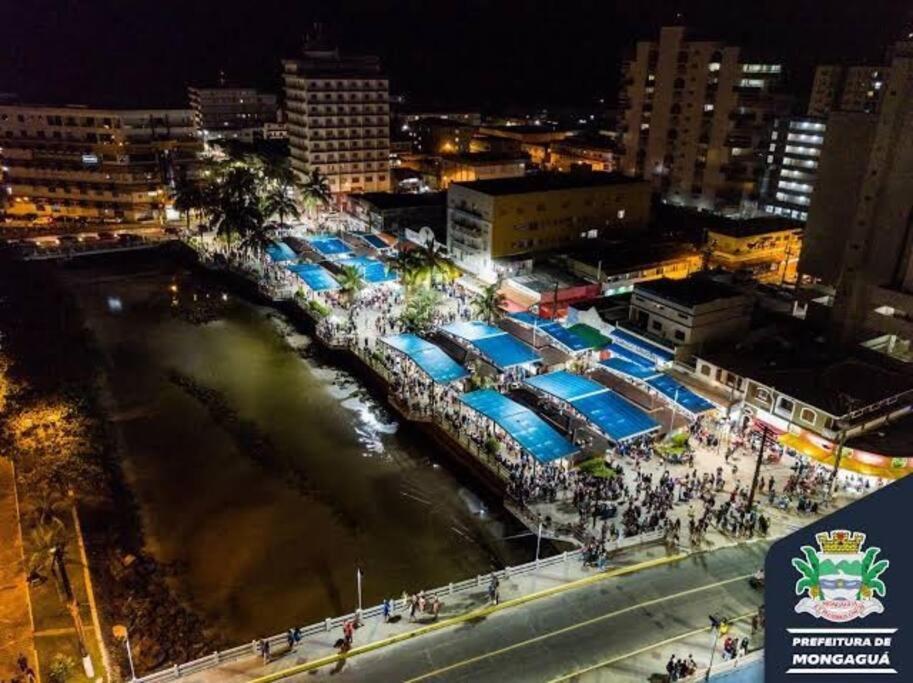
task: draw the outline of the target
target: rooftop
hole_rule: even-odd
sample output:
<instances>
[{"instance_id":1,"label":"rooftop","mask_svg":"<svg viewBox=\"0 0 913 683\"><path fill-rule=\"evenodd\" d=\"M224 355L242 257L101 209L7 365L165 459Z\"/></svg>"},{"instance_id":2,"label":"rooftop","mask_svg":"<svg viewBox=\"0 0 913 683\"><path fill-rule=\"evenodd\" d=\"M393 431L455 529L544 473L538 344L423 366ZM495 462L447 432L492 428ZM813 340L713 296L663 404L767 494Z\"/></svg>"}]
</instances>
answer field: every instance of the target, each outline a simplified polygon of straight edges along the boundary
<instances>
[{"instance_id":1,"label":"rooftop","mask_svg":"<svg viewBox=\"0 0 913 683\"><path fill-rule=\"evenodd\" d=\"M885 456L909 458L913 457L913 412L866 433L847 439L846 446L855 450L860 450Z\"/></svg>"},{"instance_id":2,"label":"rooftop","mask_svg":"<svg viewBox=\"0 0 913 683\"><path fill-rule=\"evenodd\" d=\"M475 152L441 155L441 160L470 165L479 165L498 164L510 162L527 162L529 158L527 154L522 152L510 153L492 151L490 152Z\"/></svg>"},{"instance_id":3,"label":"rooftop","mask_svg":"<svg viewBox=\"0 0 913 683\"><path fill-rule=\"evenodd\" d=\"M644 184L644 181L617 173L595 172L578 173L545 173L509 178L501 178L467 182L452 183L484 194L499 196L574 189L580 189L615 185Z\"/></svg>"},{"instance_id":4,"label":"rooftop","mask_svg":"<svg viewBox=\"0 0 913 683\"><path fill-rule=\"evenodd\" d=\"M632 268L640 268L699 255L699 251L691 245L678 242L663 242L659 243L640 241L621 242L606 240L588 240L581 247L570 252L569 258L596 268L600 266L603 273L610 274L627 271Z\"/></svg>"},{"instance_id":5,"label":"rooftop","mask_svg":"<svg viewBox=\"0 0 913 683\"><path fill-rule=\"evenodd\" d=\"M381 210L427 207L444 207L446 202L446 192L408 193L393 193L375 192L371 193L351 194L350 198L364 201Z\"/></svg>"},{"instance_id":6,"label":"rooftop","mask_svg":"<svg viewBox=\"0 0 913 683\"><path fill-rule=\"evenodd\" d=\"M636 294L644 292L685 306L692 307L722 299L743 296L740 292L728 285L714 280L708 277L698 275L676 280L664 278L634 284Z\"/></svg>"},{"instance_id":7,"label":"rooftop","mask_svg":"<svg viewBox=\"0 0 913 683\"><path fill-rule=\"evenodd\" d=\"M709 362L755 381L838 417L913 389L913 375L901 371L896 364L881 356L857 350L842 350L822 337L814 337L802 327L800 321L786 321L784 323L750 333L747 338L730 348L699 354Z\"/></svg>"},{"instance_id":8,"label":"rooftop","mask_svg":"<svg viewBox=\"0 0 913 683\"><path fill-rule=\"evenodd\" d=\"M800 230L804 227L801 222L777 216L765 216L749 219L737 219L707 213L702 219L707 230L733 237L749 237L790 230Z\"/></svg>"}]
</instances>

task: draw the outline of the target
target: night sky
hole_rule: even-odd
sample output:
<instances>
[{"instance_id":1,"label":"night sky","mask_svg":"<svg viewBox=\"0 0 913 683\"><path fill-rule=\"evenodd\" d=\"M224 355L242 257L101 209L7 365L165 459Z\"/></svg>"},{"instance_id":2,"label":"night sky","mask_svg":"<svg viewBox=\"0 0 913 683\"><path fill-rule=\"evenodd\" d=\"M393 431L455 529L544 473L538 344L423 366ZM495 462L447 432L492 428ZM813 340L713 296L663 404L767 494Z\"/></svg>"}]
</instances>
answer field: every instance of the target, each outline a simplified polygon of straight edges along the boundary
<instances>
[{"instance_id":1,"label":"night sky","mask_svg":"<svg viewBox=\"0 0 913 683\"><path fill-rule=\"evenodd\" d=\"M28 102L137 106L185 106L187 84L212 82L221 67L236 82L279 90L279 59L297 54L303 34L319 19L343 49L379 54L384 60L393 90L424 106L473 106L488 110L509 105L583 104L614 95L621 55L636 39L653 37L661 23L670 23L677 4L668 0L444 0L142 0L0 0L0 92L15 92ZM807 89L816 62L879 60L885 46L913 26L913 2L902 0L688 0L680 3L687 24L709 35L747 46L786 63L796 92Z\"/></svg>"}]
</instances>

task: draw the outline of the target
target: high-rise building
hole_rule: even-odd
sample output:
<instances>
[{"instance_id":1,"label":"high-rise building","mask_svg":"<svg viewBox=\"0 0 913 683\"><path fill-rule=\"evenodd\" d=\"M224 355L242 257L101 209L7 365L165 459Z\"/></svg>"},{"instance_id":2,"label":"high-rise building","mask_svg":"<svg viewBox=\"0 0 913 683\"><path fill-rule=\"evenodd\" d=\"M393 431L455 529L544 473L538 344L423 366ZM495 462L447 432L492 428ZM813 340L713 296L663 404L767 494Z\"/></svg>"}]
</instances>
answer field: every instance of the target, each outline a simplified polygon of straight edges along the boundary
<instances>
[{"instance_id":1,"label":"high-rise building","mask_svg":"<svg viewBox=\"0 0 913 683\"><path fill-rule=\"evenodd\" d=\"M248 142L264 138L264 124L277 122L278 103L275 95L261 92L253 88L221 87L189 87L188 94L191 108L194 114L194 122L204 140L225 139L235 139Z\"/></svg>"},{"instance_id":2,"label":"high-rise building","mask_svg":"<svg viewBox=\"0 0 913 683\"><path fill-rule=\"evenodd\" d=\"M785 117L776 120L771 129L761 185L761 199L759 207L763 212L802 221L807 220L816 181L819 159L824 142L827 125L823 119L808 117Z\"/></svg>"},{"instance_id":3,"label":"high-rise building","mask_svg":"<svg viewBox=\"0 0 913 683\"><path fill-rule=\"evenodd\" d=\"M116 110L69 106L61 107L2 105L0 109L0 157L5 168L10 196L8 214L15 216L44 216L94 219L155 220L161 217L168 202L168 191L177 175L194 162L201 147L190 110Z\"/></svg>"},{"instance_id":4,"label":"high-rise building","mask_svg":"<svg viewBox=\"0 0 913 683\"><path fill-rule=\"evenodd\" d=\"M829 117L827 134L820 158L819 174L806 231L807 237L799 268L808 281L831 288L832 296L823 300L833 305L832 318L844 339L870 338L874 335L888 335L892 348L899 337L908 344L913 338L913 40L896 44L879 113L832 112Z\"/></svg>"},{"instance_id":5,"label":"high-rise building","mask_svg":"<svg viewBox=\"0 0 913 683\"><path fill-rule=\"evenodd\" d=\"M778 91L783 77L781 64L747 61L739 48L716 41L686 41L686 28L679 26L662 27L658 41L638 41L633 58L624 64L624 90L621 98L620 137L624 148L621 167L625 173L651 180L664 197L672 203L728 213L753 213L756 209L768 128L775 117L789 114L790 99Z\"/></svg>"},{"instance_id":6,"label":"high-rise building","mask_svg":"<svg viewBox=\"0 0 913 683\"><path fill-rule=\"evenodd\" d=\"M332 193L388 191L390 183L390 122L389 83L376 56L342 55L338 50L312 49L306 48L301 58L283 60L287 121L292 168L300 173L315 169L327 177Z\"/></svg>"},{"instance_id":7,"label":"high-rise building","mask_svg":"<svg viewBox=\"0 0 913 683\"><path fill-rule=\"evenodd\" d=\"M833 110L864 112L876 112L880 107L884 91L884 86L890 75L890 66L857 66L823 65L816 68L807 114L813 117L825 117Z\"/></svg>"}]
</instances>

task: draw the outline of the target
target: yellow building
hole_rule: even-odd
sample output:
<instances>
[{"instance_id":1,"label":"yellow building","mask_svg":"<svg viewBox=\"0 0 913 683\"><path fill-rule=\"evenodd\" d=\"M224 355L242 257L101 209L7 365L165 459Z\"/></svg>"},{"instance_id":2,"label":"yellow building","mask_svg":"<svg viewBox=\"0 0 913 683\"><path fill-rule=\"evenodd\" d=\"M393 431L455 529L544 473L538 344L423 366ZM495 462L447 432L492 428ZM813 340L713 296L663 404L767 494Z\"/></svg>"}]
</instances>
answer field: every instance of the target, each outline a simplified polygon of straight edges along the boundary
<instances>
[{"instance_id":1,"label":"yellow building","mask_svg":"<svg viewBox=\"0 0 913 683\"><path fill-rule=\"evenodd\" d=\"M795 282L802 242L803 230L800 223L780 218L759 218L742 220L712 217L713 225L707 229L706 250L710 265L734 272L747 273L759 281L779 284Z\"/></svg>"},{"instance_id":2,"label":"yellow building","mask_svg":"<svg viewBox=\"0 0 913 683\"><path fill-rule=\"evenodd\" d=\"M615 174L594 172L570 173L546 173L521 177L451 184L448 190L448 247L457 264L470 272L489 278L496 277L495 259L564 247L581 239L622 235L646 226L650 212L650 183Z\"/></svg>"}]
</instances>

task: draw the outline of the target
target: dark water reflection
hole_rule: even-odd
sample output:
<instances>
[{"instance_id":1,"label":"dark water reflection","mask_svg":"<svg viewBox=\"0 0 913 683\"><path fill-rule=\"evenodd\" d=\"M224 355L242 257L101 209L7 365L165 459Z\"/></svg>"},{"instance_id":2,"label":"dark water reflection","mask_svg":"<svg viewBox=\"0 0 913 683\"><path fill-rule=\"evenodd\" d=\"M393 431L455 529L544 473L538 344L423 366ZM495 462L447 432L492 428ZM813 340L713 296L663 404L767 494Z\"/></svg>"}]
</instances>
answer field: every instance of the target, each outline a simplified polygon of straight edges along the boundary
<instances>
[{"instance_id":1,"label":"dark water reflection","mask_svg":"<svg viewBox=\"0 0 913 683\"><path fill-rule=\"evenodd\" d=\"M518 533L516 523L472 485L449 473L445 457L426 438L396 421L352 376L320 361L306 336L297 333L279 315L231 296L224 302L218 282L171 264L164 256L148 256L125 265L79 265L66 272L107 361L112 410L124 453L127 475L140 504L150 551L162 561L176 565L175 587L226 640L240 641L353 609L355 602L354 569L359 561L365 569L365 605L407 590L436 586L498 566L531 560L530 539L504 540ZM172 305L171 283L178 284L178 307Z\"/></svg>"}]
</instances>

